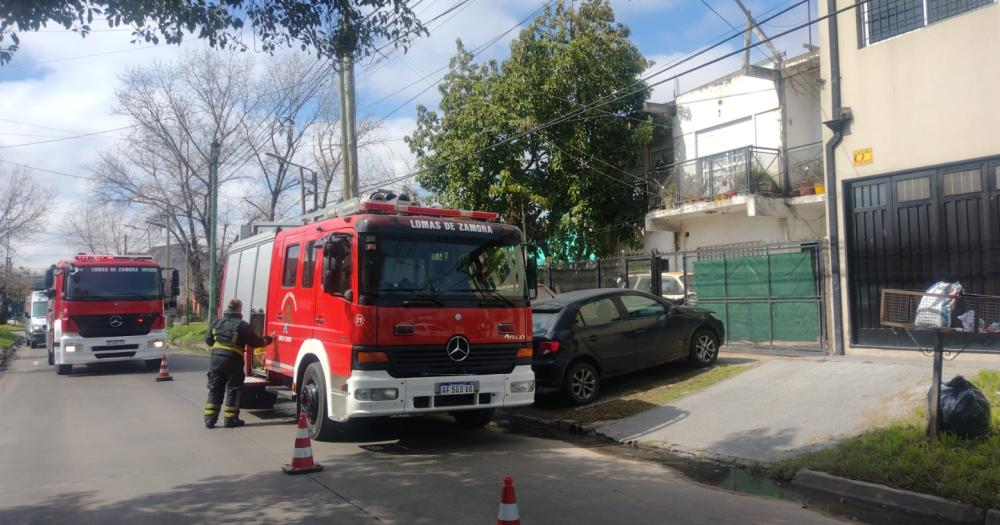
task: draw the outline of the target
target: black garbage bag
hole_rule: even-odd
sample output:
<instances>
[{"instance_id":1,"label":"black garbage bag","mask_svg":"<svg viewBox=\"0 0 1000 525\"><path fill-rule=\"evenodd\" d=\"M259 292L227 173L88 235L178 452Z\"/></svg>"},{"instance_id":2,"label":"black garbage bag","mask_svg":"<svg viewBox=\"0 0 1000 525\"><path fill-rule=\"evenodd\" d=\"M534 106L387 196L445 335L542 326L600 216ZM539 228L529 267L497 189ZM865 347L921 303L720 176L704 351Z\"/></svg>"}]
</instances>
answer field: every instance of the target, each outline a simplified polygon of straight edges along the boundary
<instances>
[{"instance_id":1,"label":"black garbage bag","mask_svg":"<svg viewBox=\"0 0 1000 525\"><path fill-rule=\"evenodd\" d=\"M980 390L962 376L957 376L941 386L940 414L941 418L941 431L951 433L963 438L986 438L990 436L991 414L989 402ZM928 415L931 400L929 391L928 396Z\"/></svg>"}]
</instances>

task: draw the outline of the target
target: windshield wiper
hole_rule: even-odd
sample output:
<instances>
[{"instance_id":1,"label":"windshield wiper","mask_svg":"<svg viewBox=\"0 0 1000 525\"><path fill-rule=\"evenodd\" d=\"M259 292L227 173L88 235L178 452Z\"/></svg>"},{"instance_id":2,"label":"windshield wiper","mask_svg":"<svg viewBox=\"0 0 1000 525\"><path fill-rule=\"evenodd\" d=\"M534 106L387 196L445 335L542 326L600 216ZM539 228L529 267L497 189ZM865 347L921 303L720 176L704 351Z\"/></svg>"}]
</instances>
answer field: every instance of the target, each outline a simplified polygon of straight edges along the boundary
<instances>
[{"instance_id":1,"label":"windshield wiper","mask_svg":"<svg viewBox=\"0 0 1000 525\"><path fill-rule=\"evenodd\" d=\"M504 305L502 306L514 307L515 305L512 300L495 290L476 288L477 289L454 290L448 290L451 291L467 292L468 291L480 293L484 296L479 302L479 306L486 306L497 303Z\"/></svg>"}]
</instances>

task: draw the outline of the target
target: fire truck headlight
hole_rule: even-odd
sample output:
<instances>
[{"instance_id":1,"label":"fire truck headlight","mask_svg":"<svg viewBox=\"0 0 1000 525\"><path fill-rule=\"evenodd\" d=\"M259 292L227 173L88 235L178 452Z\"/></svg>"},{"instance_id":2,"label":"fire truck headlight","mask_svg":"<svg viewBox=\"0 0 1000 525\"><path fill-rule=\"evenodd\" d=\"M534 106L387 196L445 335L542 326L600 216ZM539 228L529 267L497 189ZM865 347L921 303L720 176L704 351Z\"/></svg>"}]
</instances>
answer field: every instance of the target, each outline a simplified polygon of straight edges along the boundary
<instances>
[{"instance_id":1,"label":"fire truck headlight","mask_svg":"<svg viewBox=\"0 0 1000 525\"><path fill-rule=\"evenodd\" d=\"M363 388L355 391L355 398L359 400L368 401L376 401L395 400L398 396L398 389L394 388Z\"/></svg>"},{"instance_id":2,"label":"fire truck headlight","mask_svg":"<svg viewBox=\"0 0 1000 525\"><path fill-rule=\"evenodd\" d=\"M77 345L71 345L65 345L63 349L67 352L73 352L77 351L78 347Z\"/></svg>"},{"instance_id":3,"label":"fire truck headlight","mask_svg":"<svg viewBox=\"0 0 1000 525\"><path fill-rule=\"evenodd\" d=\"M534 391L534 383L533 379L528 381L515 381L510 383L510 393L525 393Z\"/></svg>"},{"instance_id":4,"label":"fire truck headlight","mask_svg":"<svg viewBox=\"0 0 1000 525\"><path fill-rule=\"evenodd\" d=\"M166 343L162 340L151 340L153 341L149 341L149 347L159 349L164 347Z\"/></svg>"}]
</instances>

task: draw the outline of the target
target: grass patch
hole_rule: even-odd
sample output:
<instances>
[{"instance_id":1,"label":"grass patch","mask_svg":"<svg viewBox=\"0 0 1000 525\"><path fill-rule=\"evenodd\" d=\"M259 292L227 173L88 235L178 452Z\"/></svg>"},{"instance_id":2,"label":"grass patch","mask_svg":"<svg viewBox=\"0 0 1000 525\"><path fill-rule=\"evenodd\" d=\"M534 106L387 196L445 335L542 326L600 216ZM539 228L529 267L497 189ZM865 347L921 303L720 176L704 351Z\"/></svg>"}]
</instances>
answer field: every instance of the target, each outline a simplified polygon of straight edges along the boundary
<instances>
[{"instance_id":1,"label":"grass patch","mask_svg":"<svg viewBox=\"0 0 1000 525\"><path fill-rule=\"evenodd\" d=\"M791 478L799 469L806 468L825 472L843 477L882 484L897 488L936 495L986 508L1000 508L1000 370L983 370L971 381L981 389L991 404L993 433L987 440L964 440L946 434L936 443L930 442L925 436L924 410L915 411L913 416L884 428L876 429L829 448L776 464L771 475L785 479Z\"/></svg>"},{"instance_id":2,"label":"grass patch","mask_svg":"<svg viewBox=\"0 0 1000 525\"><path fill-rule=\"evenodd\" d=\"M0 352L4 352L13 346L14 342L18 339L19 335L23 330L23 325L13 325L7 324L5 325L0 325Z\"/></svg>"},{"instance_id":3,"label":"grass patch","mask_svg":"<svg viewBox=\"0 0 1000 525\"><path fill-rule=\"evenodd\" d=\"M585 424L623 419L669 403L730 378L750 368L747 364L719 363L712 367L705 369L697 369L670 378L668 383L629 393L617 398L587 406L552 411L535 408L529 413L549 419L569 419L581 424Z\"/></svg>"},{"instance_id":4,"label":"grass patch","mask_svg":"<svg viewBox=\"0 0 1000 525\"><path fill-rule=\"evenodd\" d=\"M170 345L183 348L184 350L199 353L209 353L204 343L207 327L207 322L195 322L187 325L176 324L172 327L166 329L168 341Z\"/></svg>"}]
</instances>

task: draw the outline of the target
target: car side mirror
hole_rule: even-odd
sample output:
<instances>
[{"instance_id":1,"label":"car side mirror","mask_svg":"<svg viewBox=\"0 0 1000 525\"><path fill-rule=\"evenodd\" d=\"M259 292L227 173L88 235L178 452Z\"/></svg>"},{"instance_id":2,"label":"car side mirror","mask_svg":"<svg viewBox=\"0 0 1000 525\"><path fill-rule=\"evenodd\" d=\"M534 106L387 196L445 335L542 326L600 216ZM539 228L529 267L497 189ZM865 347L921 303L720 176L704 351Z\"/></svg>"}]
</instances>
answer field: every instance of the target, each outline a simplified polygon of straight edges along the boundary
<instances>
[{"instance_id":1,"label":"car side mirror","mask_svg":"<svg viewBox=\"0 0 1000 525\"><path fill-rule=\"evenodd\" d=\"M176 307L176 299L180 294L180 287L179 270L173 269L171 273L171 292L170 294L173 299L173 302Z\"/></svg>"},{"instance_id":2,"label":"car side mirror","mask_svg":"<svg viewBox=\"0 0 1000 525\"><path fill-rule=\"evenodd\" d=\"M46 270L45 277L45 287L46 289L54 287L54 277L55 267L53 266Z\"/></svg>"},{"instance_id":3,"label":"car side mirror","mask_svg":"<svg viewBox=\"0 0 1000 525\"><path fill-rule=\"evenodd\" d=\"M52 299L56 297L56 292L55 288L49 288L46 290L46 294L47 298Z\"/></svg>"},{"instance_id":4,"label":"car side mirror","mask_svg":"<svg viewBox=\"0 0 1000 525\"><path fill-rule=\"evenodd\" d=\"M322 285L324 292L336 295L342 295L337 288L340 281L341 267L342 261L335 258L332 260L333 264L324 272Z\"/></svg>"}]
</instances>

